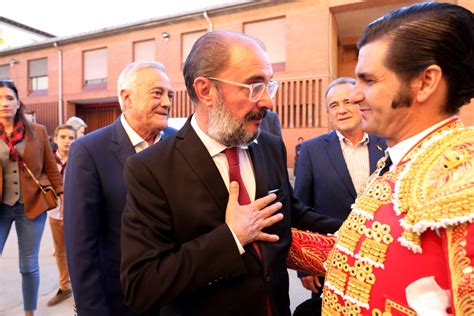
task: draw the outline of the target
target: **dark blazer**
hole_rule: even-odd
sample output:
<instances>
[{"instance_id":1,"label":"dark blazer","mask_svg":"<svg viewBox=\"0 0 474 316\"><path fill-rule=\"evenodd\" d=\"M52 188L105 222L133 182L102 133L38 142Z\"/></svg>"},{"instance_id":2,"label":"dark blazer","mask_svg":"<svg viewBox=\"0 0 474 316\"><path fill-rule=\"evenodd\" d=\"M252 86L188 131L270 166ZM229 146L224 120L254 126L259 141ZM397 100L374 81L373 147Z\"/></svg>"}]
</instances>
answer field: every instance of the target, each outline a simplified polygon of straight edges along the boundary
<instances>
[{"instance_id":1,"label":"dark blazer","mask_svg":"<svg viewBox=\"0 0 474 316\"><path fill-rule=\"evenodd\" d=\"M346 165L338 137L335 131L331 132L309 140L305 142L301 145L295 182L295 195L302 200L304 204L313 207L318 213L345 220L351 211L351 206L354 202L356 197L356 192ZM370 134L368 147L369 151L370 173L375 170L377 161L384 156L386 145L385 139Z\"/></svg>"},{"instance_id":2,"label":"dark blazer","mask_svg":"<svg viewBox=\"0 0 474 316\"><path fill-rule=\"evenodd\" d=\"M273 306L273 315L290 315L288 291L288 276L285 262L291 239L290 226L327 233L336 231L342 222L314 213L294 197L286 167L286 152L281 138L262 131L257 142L248 147L254 169L256 181L256 199L265 196L272 190L277 190L277 200L283 203L284 219L265 230L280 237L277 243L259 242L264 264L258 259L252 246L247 244L245 254L240 255L231 231L225 223L225 212L228 199L228 191L214 162L188 121L184 127L174 136L128 159L125 171L125 177L129 188L122 226L122 254L121 277L127 303L137 311L148 310L153 304L164 305L160 316L175 315L266 315L266 294Z\"/></svg>"},{"instance_id":3,"label":"dark blazer","mask_svg":"<svg viewBox=\"0 0 474 316\"><path fill-rule=\"evenodd\" d=\"M126 159L135 153L133 146L122 125L119 118L112 124L87 135L72 144L69 155L68 165L66 169L65 184L64 225L69 271L78 315L90 316L127 315L133 315L125 305L119 279L121 218L126 199L127 189L123 176L123 171ZM176 130L165 130L165 137Z\"/></svg>"},{"instance_id":4,"label":"dark blazer","mask_svg":"<svg viewBox=\"0 0 474 316\"><path fill-rule=\"evenodd\" d=\"M282 137L281 127L278 115L277 113L269 110L267 110L267 114L266 115L262 121L260 126L260 130L268 132L277 136Z\"/></svg>"}]
</instances>

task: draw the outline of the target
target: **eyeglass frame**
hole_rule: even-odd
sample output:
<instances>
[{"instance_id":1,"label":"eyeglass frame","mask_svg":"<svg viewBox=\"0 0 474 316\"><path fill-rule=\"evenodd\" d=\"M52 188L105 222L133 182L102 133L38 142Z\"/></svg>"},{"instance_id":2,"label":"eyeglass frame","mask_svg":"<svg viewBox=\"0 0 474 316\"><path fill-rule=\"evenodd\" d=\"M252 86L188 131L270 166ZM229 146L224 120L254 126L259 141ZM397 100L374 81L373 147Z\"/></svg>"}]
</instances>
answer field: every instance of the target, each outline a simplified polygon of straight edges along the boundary
<instances>
[{"instance_id":1,"label":"eyeglass frame","mask_svg":"<svg viewBox=\"0 0 474 316\"><path fill-rule=\"evenodd\" d=\"M275 97L276 93L278 90L279 86L279 82L275 80L271 80L266 84L262 82L259 83L249 84L240 83L232 81L214 77L205 77L208 79L230 84L241 87L249 89L249 95L248 97L251 102L258 102L262 97L266 90L271 98ZM262 90L262 92L259 97L254 100L250 99L253 91L257 85L264 85L265 89ZM269 88L271 84L276 85L276 88L273 94L273 96Z\"/></svg>"}]
</instances>

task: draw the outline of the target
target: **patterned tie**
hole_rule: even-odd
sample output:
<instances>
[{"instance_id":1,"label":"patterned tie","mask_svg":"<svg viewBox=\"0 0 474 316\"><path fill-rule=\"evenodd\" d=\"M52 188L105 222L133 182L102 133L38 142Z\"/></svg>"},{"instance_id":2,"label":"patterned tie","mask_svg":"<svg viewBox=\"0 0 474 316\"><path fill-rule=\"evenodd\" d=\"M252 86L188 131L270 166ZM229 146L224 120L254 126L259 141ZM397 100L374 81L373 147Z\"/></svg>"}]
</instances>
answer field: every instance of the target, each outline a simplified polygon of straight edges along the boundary
<instances>
[{"instance_id":1,"label":"patterned tie","mask_svg":"<svg viewBox=\"0 0 474 316\"><path fill-rule=\"evenodd\" d=\"M385 157L385 162L384 166L381 170L379 174L379 176L381 176L387 172L388 172L391 165L392 165L392 161L388 152L387 151L386 159Z\"/></svg>"},{"instance_id":2,"label":"patterned tie","mask_svg":"<svg viewBox=\"0 0 474 316\"><path fill-rule=\"evenodd\" d=\"M227 148L224 152L226 156L228 162L229 168L229 180L238 182L239 186L239 192L238 201L240 205L247 205L251 203L251 201L241 176L239 162L237 147L233 147L231 148ZM256 251L260 260L262 260L261 252L257 243L253 242L252 244Z\"/></svg>"}]
</instances>

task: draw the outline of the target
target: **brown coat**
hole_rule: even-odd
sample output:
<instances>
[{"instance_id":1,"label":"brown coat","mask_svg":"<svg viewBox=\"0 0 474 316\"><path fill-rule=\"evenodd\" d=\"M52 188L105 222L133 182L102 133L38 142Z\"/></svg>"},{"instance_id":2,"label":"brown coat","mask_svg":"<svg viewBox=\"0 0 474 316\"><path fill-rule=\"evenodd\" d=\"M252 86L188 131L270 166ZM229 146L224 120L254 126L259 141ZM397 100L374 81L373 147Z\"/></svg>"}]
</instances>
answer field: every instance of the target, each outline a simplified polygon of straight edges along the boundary
<instances>
[{"instance_id":1,"label":"brown coat","mask_svg":"<svg viewBox=\"0 0 474 316\"><path fill-rule=\"evenodd\" d=\"M47 132L44 126L30 122L31 133L26 132L25 137L25 147L23 157L25 162L38 181L43 185L52 185L55 191L58 195L63 193L63 183L62 178L58 170L57 165L48 138ZM33 219L48 209L47 203L41 197L41 191L35 182L27 172L20 171L22 194L26 218ZM0 183L3 183L3 172L0 172Z\"/></svg>"}]
</instances>

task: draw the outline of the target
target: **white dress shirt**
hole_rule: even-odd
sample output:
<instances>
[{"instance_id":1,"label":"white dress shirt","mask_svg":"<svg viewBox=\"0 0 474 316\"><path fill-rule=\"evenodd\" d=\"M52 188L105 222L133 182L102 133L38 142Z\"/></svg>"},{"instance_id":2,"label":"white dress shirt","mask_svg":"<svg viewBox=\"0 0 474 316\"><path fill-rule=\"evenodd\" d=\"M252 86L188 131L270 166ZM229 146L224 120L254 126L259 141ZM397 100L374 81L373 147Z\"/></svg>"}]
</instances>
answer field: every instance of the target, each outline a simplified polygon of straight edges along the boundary
<instances>
[{"instance_id":1,"label":"white dress shirt","mask_svg":"<svg viewBox=\"0 0 474 316\"><path fill-rule=\"evenodd\" d=\"M135 130L130 126L126 119L124 115L124 113L122 113L120 119L121 123L124 128L126 133L130 140L134 148L136 153L138 153L147 148L150 146L141 136L137 134ZM161 139L163 132L162 130L156 137L154 143L157 143Z\"/></svg>"}]
</instances>

